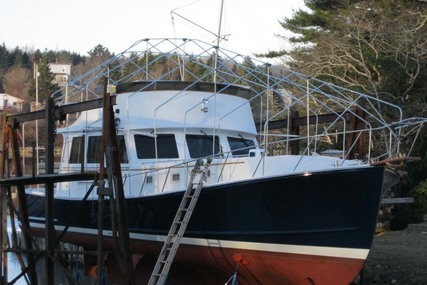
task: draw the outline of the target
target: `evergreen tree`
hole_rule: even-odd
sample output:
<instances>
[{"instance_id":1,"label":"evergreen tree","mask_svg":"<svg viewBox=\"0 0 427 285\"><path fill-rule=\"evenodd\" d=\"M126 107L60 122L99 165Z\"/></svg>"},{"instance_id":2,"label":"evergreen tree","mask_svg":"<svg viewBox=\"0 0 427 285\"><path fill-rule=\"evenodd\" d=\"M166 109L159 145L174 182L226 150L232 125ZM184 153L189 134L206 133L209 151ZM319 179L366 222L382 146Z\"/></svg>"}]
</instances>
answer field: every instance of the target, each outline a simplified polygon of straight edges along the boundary
<instances>
[{"instance_id":1,"label":"evergreen tree","mask_svg":"<svg viewBox=\"0 0 427 285\"><path fill-rule=\"evenodd\" d=\"M190 80L188 81L201 79L202 81L207 79L204 78L208 72L208 69L205 63L204 63L202 59L199 59L193 56L189 56L186 60L184 74L184 80Z\"/></svg>"},{"instance_id":2,"label":"evergreen tree","mask_svg":"<svg viewBox=\"0 0 427 285\"><path fill-rule=\"evenodd\" d=\"M427 4L419 1L398 0L390 1L385 0L373 1L354 1L310 0L305 2L312 11L308 12L303 10L297 11L292 18L286 19L282 22L282 26L297 35L289 40L297 44L293 50L285 53L292 58L288 63L291 67L309 75L366 93L376 97L382 99L406 106L411 106L407 111L418 113L423 112L427 115L427 108L422 104L424 96L419 87L425 85L421 79L426 74L427 50L427 40L425 36L427 29L425 19L427 15Z\"/></svg>"},{"instance_id":3,"label":"evergreen tree","mask_svg":"<svg viewBox=\"0 0 427 285\"><path fill-rule=\"evenodd\" d=\"M17 61L19 66L21 64L20 51L18 47L17 47L11 52L9 52L6 61L6 68L10 68L16 64Z\"/></svg>"},{"instance_id":4,"label":"evergreen tree","mask_svg":"<svg viewBox=\"0 0 427 285\"><path fill-rule=\"evenodd\" d=\"M110 56L110 52L109 52L108 48L107 48L100 44L99 44L94 47L94 48L89 51L88 52L89 56L94 57L102 57L106 55Z\"/></svg>"},{"instance_id":5,"label":"evergreen tree","mask_svg":"<svg viewBox=\"0 0 427 285\"><path fill-rule=\"evenodd\" d=\"M0 83L3 81L3 77L7 69L7 66L8 50L5 45L5 43L4 42L1 46L0 44ZM0 91L2 93L4 93L3 84L0 84Z\"/></svg>"},{"instance_id":6,"label":"evergreen tree","mask_svg":"<svg viewBox=\"0 0 427 285\"><path fill-rule=\"evenodd\" d=\"M17 47L12 51L12 53L14 58L13 63L14 66L19 66L20 68L23 64L23 54L21 50Z\"/></svg>"},{"instance_id":7,"label":"evergreen tree","mask_svg":"<svg viewBox=\"0 0 427 285\"><path fill-rule=\"evenodd\" d=\"M54 76L49 67L47 58L46 57L37 65L38 67L38 102L42 104L44 104L46 100L47 97L52 95L53 93L59 89L58 85L53 83L54 79ZM34 101L36 100L35 94L35 86L34 84L34 88L32 92L31 91Z\"/></svg>"},{"instance_id":8,"label":"evergreen tree","mask_svg":"<svg viewBox=\"0 0 427 285\"><path fill-rule=\"evenodd\" d=\"M30 57L27 52L23 52L22 57L22 65L21 65L23 68L30 69L32 68L32 64L30 58Z\"/></svg>"},{"instance_id":9,"label":"evergreen tree","mask_svg":"<svg viewBox=\"0 0 427 285\"><path fill-rule=\"evenodd\" d=\"M10 67L11 66L8 66L9 51L6 47L4 42L0 47L0 70L4 70Z\"/></svg>"},{"instance_id":10,"label":"evergreen tree","mask_svg":"<svg viewBox=\"0 0 427 285\"><path fill-rule=\"evenodd\" d=\"M33 53L33 61L36 62L40 62L42 60L43 56L42 52L38 49Z\"/></svg>"},{"instance_id":11,"label":"evergreen tree","mask_svg":"<svg viewBox=\"0 0 427 285\"><path fill-rule=\"evenodd\" d=\"M48 50L46 49L43 53L43 58L49 63L56 63L58 59L57 57L57 53L56 52L52 50Z\"/></svg>"}]
</instances>

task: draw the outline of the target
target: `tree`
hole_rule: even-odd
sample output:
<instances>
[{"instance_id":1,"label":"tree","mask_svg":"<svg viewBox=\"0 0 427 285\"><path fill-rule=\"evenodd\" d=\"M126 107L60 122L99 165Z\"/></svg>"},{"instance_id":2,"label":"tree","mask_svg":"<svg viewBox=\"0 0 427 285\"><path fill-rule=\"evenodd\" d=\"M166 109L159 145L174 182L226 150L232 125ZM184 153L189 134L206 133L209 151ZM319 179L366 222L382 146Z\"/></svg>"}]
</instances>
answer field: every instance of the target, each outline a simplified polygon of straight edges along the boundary
<instances>
[{"instance_id":1,"label":"tree","mask_svg":"<svg viewBox=\"0 0 427 285\"><path fill-rule=\"evenodd\" d=\"M104 55L110 56L110 52L109 52L108 48L105 47L100 44L99 44L94 47L94 48L89 51L88 52L89 56L92 57L101 57L106 56Z\"/></svg>"},{"instance_id":2,"label":"tree","mask_svg":"<svg viewBox=\"0 0 427 285\"><path fill-rule=\"evenodd\" d=\"M85 59L85 57L74 52L70 52L65 50L62 50L56 53L56 60L60 63L69 63L73 66L75 66L81 63L84 63Z\"/></svg>"},{"instance_id":3,"label":"tree","mask_svg":"<svg viewBox=\"0 0 427 285\"><path fill-rule=\"evenodd\" d=\"M4 70L10 67L8 61L9 55L9 51L6 47L4 42L1 46L0 44L0 70Z\"/></svg>"},{"instance_id":4,"label":"tree","mask_svg":"<svg viewBox=\"0 0 427 285\"><path fill-rule=\"evenodd\" d=\"M297 34L289 40L297 45L295 49L287 53L293 59L287 64L309 75L364 92L385 100L391 101L419 114L427 113L427 109L423 103L424 99L423 93L419 87L425 84L421 81L422 75L426 75L427 49L426 27L427 15L427 5L419 1L396 0L392 1L383 0L375 1L329 1L311 0L306 2L307 6L312 9L312 13L301 10L295 13L293 18L283 20L282 26Z\"/></svg>"},{"instance_id":5,"label":"tree","mask_svg":"<svg viewBox=\"0 0 427 285\"><path fill-rule=\"evenodd\" d=\"M0 46L0 82L2 82L4 74L5 73L7 68L6 65L6 60L8 55L8 51L4 43L1 45ZM4 84L0 84L0 92L4 92L3 85Z\"/></svg>"},{"instance_id":6,"label":"tree","mask_svg":"<svg viewBox=\"0 0 427 285\"><path fill-rule=\"evenodd\" d=\"M87 72L92 69L98 66L102 63L108 60L111 56L111 55L108 49L99 44L98 45L89 51L88 50L89 57L82 61L74 68L73 67L72 77L75 79L79 77Z\"/></svg>"},{"instance_id":7,"label":"tree","mask_svg":"<svg viewBox=\"0 0 427 285\"><path fill-rule=\"evenodd\" d=\"M276 52L270 55L287 55L291 59L286 63L291 67L311 76L372 95L382 100L394 103L400 106L408 117L416 116L427 117L427 108L425 92L427 84L424 79L427 75L427 39L425 35L427 31L427 3L423 1L411 0L377 0L373 1L329 0L305 0L306 5L311 11L300 10L295 13L292 18L284 19L281 24L286 29L292 31L296 35L288 39L295 44L294 50ZM412 180L411 187L426 178L427 169L425 163L415 170L408 169ZM426 152L427 145L420 142L415 148L423 157ZM382 109L383 116L397 119L397 115ZM420 136L424 141L427 135L424 130Z\"/></svg>"},{"instance_id":8,"label":"tree","mask_svg":"<svg viewBox=\"0 0 427 285\"><path fill-rule=\"evenodd\" d=\"M17 66L14 66L8 70L8 72L4 75L3 82L3 87L6 93L8 94L22 99L28 101L29 97L29 90L31 86L31 73L28 69Z\"/></svg>"},{"instance_id":9,"label":"tree","mask_svg":"<svg viewBox=\"0 0 427 285\"><path fill-rule=\"evenodd\" d=\"M208 73L208 69L206 65L206 63L204 63L202 59L198 58L192 55L187 58L182 59L185 60L184 67L183 76L184 80L188 80L190 81L199 79L204 80L207 73Z\"/></svg>"},{"instance_id":10,"label":"tree","mask_svg":"<svg viewBox=\"0 0 427 285\"><path fill-rule=\"evenodd\" d=\"M58 85L53 83L54 79L54 76L49 67L47 58L45 56L42 61L38 65L38 98L36 98L35 85L34 83L31 94L34 101L38 100L39 103L44 104L47 97L52 95L56 91L59 89Z\"/></svg>"}]
</instances>

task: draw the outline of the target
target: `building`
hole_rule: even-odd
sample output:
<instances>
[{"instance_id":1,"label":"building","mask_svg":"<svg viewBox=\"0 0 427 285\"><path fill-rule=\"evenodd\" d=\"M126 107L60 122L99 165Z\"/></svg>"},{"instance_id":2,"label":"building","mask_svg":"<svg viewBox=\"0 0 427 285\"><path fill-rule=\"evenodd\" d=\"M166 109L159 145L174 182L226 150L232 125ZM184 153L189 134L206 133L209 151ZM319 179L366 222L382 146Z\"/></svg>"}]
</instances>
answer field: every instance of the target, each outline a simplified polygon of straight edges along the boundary
<instances>
[{"instance_id":1,"label":"building","mask_svg":"<svg viewBox=\"0 0 427 285\"><path fill-rule=\"evenodd\" d=\"M7 105L8 111L22 111L24 100L21 99L14 96L3 93L0 93L0 112L2 112L4 110L5 106L5 102L7 99Z\"/></svg>"},{"instance_id":2,"label":"building","mask_svg":"<svg viewBox=\"0 0 427 285\"><path fill-rule=\"evenodd\" d=\"M70 76L71 65L69 64L64 64L50 63L49 66L50 70L54 75L55 78L54 81L59 87L63 87L67 85L69 76Z\"/></svg>"}]
</instances>

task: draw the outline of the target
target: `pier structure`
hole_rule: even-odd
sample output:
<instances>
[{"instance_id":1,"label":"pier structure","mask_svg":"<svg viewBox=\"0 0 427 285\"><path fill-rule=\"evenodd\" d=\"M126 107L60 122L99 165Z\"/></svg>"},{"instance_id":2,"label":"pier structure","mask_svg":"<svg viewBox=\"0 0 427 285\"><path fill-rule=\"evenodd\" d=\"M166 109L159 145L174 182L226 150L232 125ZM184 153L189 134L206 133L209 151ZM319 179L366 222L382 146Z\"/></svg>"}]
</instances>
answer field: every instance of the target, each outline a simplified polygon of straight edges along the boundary
<instances>
[{"instance_id":1,"label":"pier structure","mask_svg":"<svg viewBox=\"0 0 427 285\"><path fill-rule=\"evenodd\" d=\"M127 284L135 284L130 249L129 235L119 159L114 117L112 106L115 102L115 95L108 93L106 86L103 98L96 99L59 106L54 105L53 97L48 97L45 109L21 114L7 114L6 110L2 115L2 141L0 173L0 235L1 253L0 264L1 270L0 285L13 284L21 278L25 278L28 284L38 284L36 264L44 259L46 284L54 285L54 266L59 267L64 273L71 284L80 284L78 280L74 280L72 275L64 265L62 258L63 254L85 254L97 256L97 272L98 284L101 284L102 273L104 269L103 230L102 222L98 227L98 247L96 252L63 252L59 246L62 238L66 233L69 227L65 227L59 234L55 229L53 212L54 204L54 183L69 181L93 181L92 186L86 195L86 199L96 186L99 199L98 216L102 216L104 210L103 206L106 195L110 202L115 250L113 252L116 256L123 274L128 280ZM77 173L59 174L54 173L54 155L55 127L57 122L64 121L68 114L76 113L97 108L103 108L103 121L103 134L100 147L102 152L99 172L86 172L82 163L81 172ZM46 120L46 140L45 173L36 175L35 156L36 151L33 145L33 162L32 175L24 176L21 163L22 159L19 146L20 135L19 131L21 123L42 119ZM31 231L25 192L25 186L44 184L46 224L44 231L45 247L40 249ZM8 252L15 253L23 272L12 280L8 280ZM17 226L14 220L18 220L24 242L24 248L18 248ZM9 241L7 229L8 218L10 218L12 243ZM12 201L16 194L18 205Z\"/></svg>"}]
</instances>

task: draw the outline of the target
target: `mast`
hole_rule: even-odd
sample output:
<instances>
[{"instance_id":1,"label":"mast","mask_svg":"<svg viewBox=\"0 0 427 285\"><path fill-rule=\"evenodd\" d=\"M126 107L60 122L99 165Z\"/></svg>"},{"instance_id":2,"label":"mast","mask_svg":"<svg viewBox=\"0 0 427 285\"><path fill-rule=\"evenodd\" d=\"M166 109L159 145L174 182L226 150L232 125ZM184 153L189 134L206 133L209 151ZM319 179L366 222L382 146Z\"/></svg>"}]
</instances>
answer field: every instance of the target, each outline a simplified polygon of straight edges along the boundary
<instances>
[{"instance_id":1,"label":"mast","mask_svg":"<svg viewBox=\"0 0 427 285\"><path fill-rule=\"evenodd\" d=\"M223 8L224 0L221 0L220 12L219 17L218 31L216 37L217 37L215 57L214 64L214 76L213 80L214 86L214 92L217 92L217 78L218 60L219 46L221 35L222 16L223 12ZM217 96L214 96L214 121L216 127L216 100ZM215 153L215 134L214 136L215 130L215 126L214 129L213 137L212 152L213 156Z\"/></svg>"},{"instance_id":2,"label":"mast","mask_svg":"<svg viewBox=\"0 0 427 285\"><path fill-rule=\"evenodd\" d=\"M224 5L224 0L221 0L219 15L219 20L217 33L216 33L205 28L183 16L177 13L176 10L183 7L181 7L171 10L170 14L171 14L172 23L174 26L174 16L177 16L195 26L215 36L216 40L216 46L214 47L216 51L215 53L214 64L213 69L214 67L213 82L216 85L217 77L218 57L219 43L220 45L221 35L222 21ZM175 27L174 29L174 35L175 33Z\"/></svg>"},{"instance_id":3,"label":"mast","mask_svg":"<svg viewBox=\"0 0 427 285\"><path fill-rule=\"evenodd\" d=\"M221 34L222 18L223 10L224 0L221 0L220 12L219 17L218 31L216 37L216 48L214 66L214 76L213 81L215 85L215 92L216 90L217 74L218 60L219 42L220 44Z\"/></svg>"}]
</instances>

